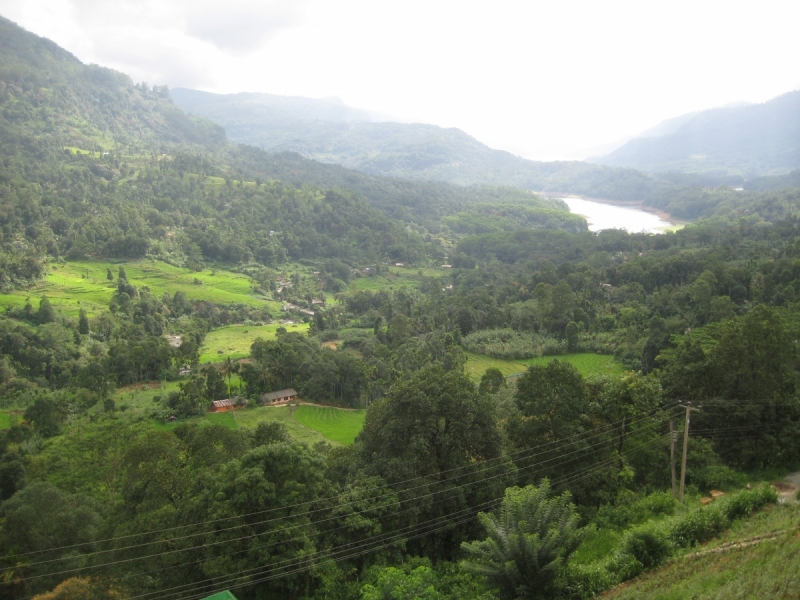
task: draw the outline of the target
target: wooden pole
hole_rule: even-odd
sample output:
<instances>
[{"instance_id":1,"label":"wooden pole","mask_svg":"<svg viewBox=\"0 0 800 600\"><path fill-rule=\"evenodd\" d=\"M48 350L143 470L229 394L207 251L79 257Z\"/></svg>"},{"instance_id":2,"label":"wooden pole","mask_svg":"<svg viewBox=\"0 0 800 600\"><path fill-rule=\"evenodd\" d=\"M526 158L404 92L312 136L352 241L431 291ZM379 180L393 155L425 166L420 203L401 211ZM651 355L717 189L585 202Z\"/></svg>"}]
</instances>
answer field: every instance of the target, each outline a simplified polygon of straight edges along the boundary
<instances>
[{"instance_id":1,"label":"wooden pole","mask_svg":"<svg viewBox=\"0 0 800 600\"><path fill-rule=\"evenodd\" d=\"M699 410L691 407L691 402L687 402L686 407L684 432L683 453L682 457L681 478L680 485L679 500L682 504L684 500L684 493L686 468L688 449L690 414L691 410Z\"/></svg>"},{"instance_id":2,"label":"wooden pole","mask_svg":"<svg viewBox=\"0 0 800 600\"><path fill-rule=\"evenodd\" d=\"M676 498L677 493L675 456L675 447L676 437L674 429L674 422L671 418L669 422L670 430L670 455L671 477L671 490L673 498Z\"/></svg>"}]
</instances>

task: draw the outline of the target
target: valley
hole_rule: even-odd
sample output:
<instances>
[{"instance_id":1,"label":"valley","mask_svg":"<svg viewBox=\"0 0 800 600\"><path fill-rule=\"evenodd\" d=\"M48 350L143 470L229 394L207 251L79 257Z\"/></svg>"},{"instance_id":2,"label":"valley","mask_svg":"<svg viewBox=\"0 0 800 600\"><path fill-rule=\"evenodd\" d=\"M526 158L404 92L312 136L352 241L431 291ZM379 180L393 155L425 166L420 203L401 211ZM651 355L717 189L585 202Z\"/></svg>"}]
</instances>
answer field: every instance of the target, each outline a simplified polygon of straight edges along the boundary
<instances>
[{"instance_id":1,"label":"valley","mask_svg":"<svg viewBox=\"0 0 800 600\"><path fill-rule=\"evenodd\" d=\"M182 600L287 598L301 600L556 600L606 597L798 597L800 583L789 567L797 553L796 479L784 480L800 468L800 195L792 152L753 158L765 145L740 143L776 104L737 113L758 116L724 138L736 148L715 155L713 170L694 170L677 155L662 163L655 155L690 129L704 145L719 117L701 112L676 120L664 135L624 146L614 153L620 165L530 161L490 147L457 128L394 122L335 100L245 93L226 95L135 82L124 73L82 61L53 42L0 17L0 597L12 600ZM647 145L663 171L625 158ZM792 132L792 97L781 99L786 130ZM204 28L187 19L194 36Z\"/></svg>"}]
</instances>

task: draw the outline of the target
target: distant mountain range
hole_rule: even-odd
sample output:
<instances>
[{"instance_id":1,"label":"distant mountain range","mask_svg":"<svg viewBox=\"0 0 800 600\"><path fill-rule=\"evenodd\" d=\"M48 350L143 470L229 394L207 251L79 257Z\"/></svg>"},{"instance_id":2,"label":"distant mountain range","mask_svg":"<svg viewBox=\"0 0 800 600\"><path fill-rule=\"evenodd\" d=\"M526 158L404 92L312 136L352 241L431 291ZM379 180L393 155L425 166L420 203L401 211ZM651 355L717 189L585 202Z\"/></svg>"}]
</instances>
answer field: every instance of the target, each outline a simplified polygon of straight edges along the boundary
<instances>
[{"instance_id":1,"label":"distant mountain range","mask_svg":"<svg viewBox=\"0 0 800 600\"><path fill-rule=\"evenodd\" d=\"M781 175L800 167L800 91L793 91L761 104L738 105L686 114L669 120L631 140L609 154L589 161L599 164L640 169L651 172L673 171L724 175L737 175L748 178L766 175Z\"/></svg>"},{"instance_id":2,"label":"distant mountain range","mask_svg":"<svg viewBox=\"0 0 800 600\"><path fill-rule=\"evenodd\" d=\"M292 151L318 161L337 164L374 175L417 180L431 180L466 185L472 184L514 186L529 190L549 192L567 192L611 199L640 201L665 188L664 181L634 170L607 167L575 161L547 162L530 161L504 151L492 149L459 129L438 127L434 125L387 122L384 117L348 107L337 101L255 94L220 95L180 88L170 91L175 104L192 115L204 117L223 127L230 140L255 146L270 152Z\"/></svg>"}]
</instances>

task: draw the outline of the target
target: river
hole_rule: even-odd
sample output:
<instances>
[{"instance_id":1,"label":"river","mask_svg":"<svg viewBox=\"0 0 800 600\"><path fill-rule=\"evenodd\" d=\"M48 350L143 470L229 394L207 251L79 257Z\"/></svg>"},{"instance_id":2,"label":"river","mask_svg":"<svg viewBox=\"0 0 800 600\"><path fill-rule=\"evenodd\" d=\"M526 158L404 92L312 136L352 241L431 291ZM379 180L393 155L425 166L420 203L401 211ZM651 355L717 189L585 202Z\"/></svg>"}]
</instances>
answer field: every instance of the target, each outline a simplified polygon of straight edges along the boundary
<instances>
[{"instance_id":1,"label":"river","mask_svg":"<svg viewBox=\"0 0 800 600\"><path fill-rule=\"evenodd\" d=\"M590 231L596 232L605 229L624 229L631 232L663 233L676 225L655 214L632 206L621 206L571 197L571 198L559 198L567 204L571 212L584 216L587 220Z\"/></svg>"}]
</instances>

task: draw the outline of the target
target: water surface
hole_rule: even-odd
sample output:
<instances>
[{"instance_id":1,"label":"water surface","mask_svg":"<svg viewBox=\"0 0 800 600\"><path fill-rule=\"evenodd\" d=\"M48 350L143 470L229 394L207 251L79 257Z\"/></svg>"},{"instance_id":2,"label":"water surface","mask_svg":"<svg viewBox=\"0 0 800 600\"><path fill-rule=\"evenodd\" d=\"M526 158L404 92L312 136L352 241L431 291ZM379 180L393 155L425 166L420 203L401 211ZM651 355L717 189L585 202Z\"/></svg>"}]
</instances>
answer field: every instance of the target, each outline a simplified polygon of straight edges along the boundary
<instances>
[{"instance_id":1,"label":"water surface","mask_svg":"<svg viewBox=\"0 0 800 600\"><path fill-rule=\"evenodd\" d=\"M596 232L605 229L624 229L632 233L644 232L651 233L661 233L674 226L674 223L665 220L657 215L632 206L620 206L577 198L561 198L569 207L571 212L584 216L587 220L590 231Z\"/></svg>"}]
</instances>

